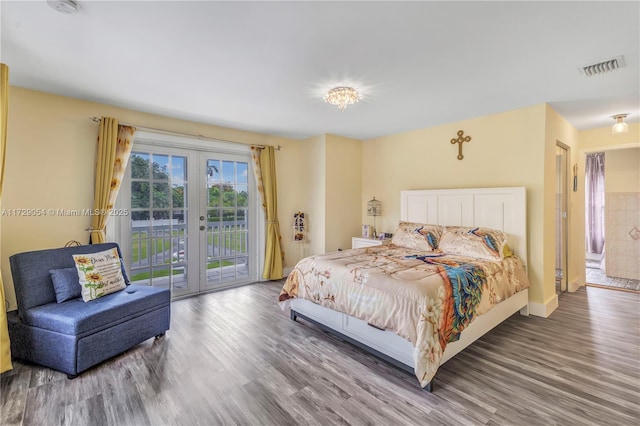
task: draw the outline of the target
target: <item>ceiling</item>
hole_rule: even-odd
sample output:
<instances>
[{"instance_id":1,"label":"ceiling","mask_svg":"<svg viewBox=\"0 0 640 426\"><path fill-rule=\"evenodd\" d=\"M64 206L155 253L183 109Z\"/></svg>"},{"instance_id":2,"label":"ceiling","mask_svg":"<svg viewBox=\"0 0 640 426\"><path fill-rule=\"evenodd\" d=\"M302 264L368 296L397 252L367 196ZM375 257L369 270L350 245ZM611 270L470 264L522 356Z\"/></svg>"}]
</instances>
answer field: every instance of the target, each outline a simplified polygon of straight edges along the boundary
<instances>
[{"instance_id":1,"label":"ceiling","mask_svg":"<svg viewBox=\"0 0 640 426\"><path fill-rule=\"evenodd\" d=\"M10 66L10 85L53 93L177 118L294 138L303 138L326 133L364 139L419 129L547 102L579 130L613 125L613 114L631 113L626 122L640 122L640 2L456 2L354 2L80 1L80 12L70 16L51 9L45 1L0 1L1 22L1 60ZM321 99L328 89L340 85L352 85L361 91L363 100L341 112ZM600 76L584 77L577 70L583 66L623 54L626 67Z\"/></svg>"}]
</instances>

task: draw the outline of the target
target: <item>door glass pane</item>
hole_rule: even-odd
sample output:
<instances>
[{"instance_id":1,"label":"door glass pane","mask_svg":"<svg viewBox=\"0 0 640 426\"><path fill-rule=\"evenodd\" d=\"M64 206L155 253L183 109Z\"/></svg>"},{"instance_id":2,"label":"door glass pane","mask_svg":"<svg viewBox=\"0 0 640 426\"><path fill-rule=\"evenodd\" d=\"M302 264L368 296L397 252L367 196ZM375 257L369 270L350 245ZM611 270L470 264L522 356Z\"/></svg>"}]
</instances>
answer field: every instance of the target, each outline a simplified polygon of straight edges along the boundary
<instances>
[{"instance_id":1,"label":"door glass pane","mask_svg":"<svg viewBox=\"0 0 640 426\"><path fill-rule=\"evenodd\" d=\"M244 184L248 183L248 163L236 163L237 171L237 183L240 184L244 183Z\"/></svg>"},{"instance_id":2,"label":"door glass pane","mask_svg":"<svg viewBox=\"0 0 640 426\"><path fill-rule=\"evenodd\" d=\"M222 164L222 181L225 183L231 184L235 183L236 178L235 173L235 162L229 161L223 161Z\"/></svg>"},{"instance_id":3,"label":"door glass pane","mask_svg":"<svg viewBox=\"0 0 640 426\"><path fill-rule=\"evenodd\" d=\"M220 178L221 174L220 173L221 169L219 160L208 160L207 163L207 177L209 182L220 182Z\"/></svg>"},{"instance_id":4,"label":"door glass pane","mask_svg":"<svg viewBox=\"0 0 640 426\"><path fill-rule=\"evenodd\" d=\"M131 208L150 208L150 187L148 182L138 181L132 181L131 184Z\"/></svg>"},{"instance_id":5,"label":"door glass pane","mask_svg":"<svg viewBox=\"0 0 640 426\"><path fill-rule=\"evenodd\" d=\"M167 181L169 178L169 173L168 169L169 157L168 155L161 155L155 154L152 156L153 160L152 164L153 174L153 179L157 181L158 180L162 180Z\"/></svg>"},{"instance_id":6,"label":"door glass pane","mask_svg":"<svg viewBox=\"0 0 640 426\"><path fill-rule=\"evenodd\" d=\"M209 183L207 189L208 204L207 202L208 207L221 207L221 185L213 183Z\"/></svg>"},{"instance_id":7,"label":"door glass pane","mask_svg":"<svg viewBox=\"0 0 640 426\"><path fill-rule=\"evenodd\" d=\"M130 157L131 167L131 179L148 179L150 166L149 155L144 153L132 153Z\"/></svg>"},{"instance_id":8,"label":"door glass pane","mask_svg":"<svg viewBox=\"0 0 640 426\"><path fill-rule=\"evenodd\" d=\"M171 178L173 182L186 181L186 158L184 157L173 156L171 159Z\"/></svg>"},{"instance_id":9,"label":"door glass pane","mask_svg":"<svg viewBox=\"0 0 640 426\"><path fill-rule=\"evenodd\" d=\"M188 236L187 169L187 157L183 156L148 152L131 152L131 266L130 277L132 282L163 287L170 287L176 290L187 289L187 243Z\"/></svg>"},{"instance_id":10,"label":"door glass pane","mask_svg":"<svg viewBox=\"0 0 640 426\"><path fill-rule=\"evenodd\" d=\"M175 209L179 209L187 206L187 183L172 183L172 207Z\"/></svg>"},{"instance_id":11,"label":"door glass pane","mask_svg":"<svg viewBox=\"0 0 640 426\"><path fill-rule=\"evenodd\" d=\"M248 186L246 185L237 185L237 206L240 207L248 207Z\"/></svg>"},{"instance_id":12,"label":"door glass pane","mask_svg":"<svg viewBox=\"0 0 640 426\"><path fill-rule=\"evenodd\" d=\"M208 199L206 204L207 208L207 249L206 270L207 286L212 287L222 285L249 278L248 216L249 196L248 176L249 166L248 162L212 159L207 159L207 189Z\"/></svg>"}]
</instances>

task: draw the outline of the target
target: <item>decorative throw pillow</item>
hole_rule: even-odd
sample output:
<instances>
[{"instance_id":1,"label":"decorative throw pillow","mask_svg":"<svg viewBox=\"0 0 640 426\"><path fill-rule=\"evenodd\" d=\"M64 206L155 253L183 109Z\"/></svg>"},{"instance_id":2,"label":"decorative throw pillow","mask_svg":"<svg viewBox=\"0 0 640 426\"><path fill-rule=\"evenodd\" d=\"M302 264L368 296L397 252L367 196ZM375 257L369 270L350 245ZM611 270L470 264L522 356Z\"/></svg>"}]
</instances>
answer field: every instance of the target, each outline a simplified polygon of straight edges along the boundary
<instances>
[{"instance_id":1,"label":"decorative throw pillow","mask_svg":"<svg viewBox=\"0 0 640 426\"><path fill-rule=\"evenodd\" d=\"M123 275L121 261L116 248L112 248L101 252L84 254L77 254L73 256L80 284L82 288L82 297L85 302L91 301L108 294L124 289L126 285Z\"/></svg>"},{"instance_id":2,"label":"decorative throw pillow","mask_svg":"<svg viewBox=\"0 0 640 426\"><path fill-rule=\"evenodd\" d=\"M51 270L49 271L53 285L57 303L61 303L65 301L74 299L80 297L82 292L82 288L80 284L76 268L67 268Z\"/></svg>"},{"instance_id":3,"label":"decorative throw pillow","mask_svg":"<svg viewBox=\"0 0 640 426\"><path fill-rule=\"evenodd\" d=\"M398 227L395 232L391 242L393 245L421 251L434 251L439 247L439 243L442 233L442 226L416 223L410 222L400 222Z\"/></svg>"},{"instance_id":4,"label":"decorative throw pillow","mask_svg":"<svg viewBox=\"0 0 640 426\"><path fill-rule=\"evenodd\" d=\"M453 254L489 260L502 260L504 257L504 249L508 236L507 234L501 231L487 228L469 227L457 227L449 226L444 228L439 247L444 253Z\"/></svg>"}]
</instances>

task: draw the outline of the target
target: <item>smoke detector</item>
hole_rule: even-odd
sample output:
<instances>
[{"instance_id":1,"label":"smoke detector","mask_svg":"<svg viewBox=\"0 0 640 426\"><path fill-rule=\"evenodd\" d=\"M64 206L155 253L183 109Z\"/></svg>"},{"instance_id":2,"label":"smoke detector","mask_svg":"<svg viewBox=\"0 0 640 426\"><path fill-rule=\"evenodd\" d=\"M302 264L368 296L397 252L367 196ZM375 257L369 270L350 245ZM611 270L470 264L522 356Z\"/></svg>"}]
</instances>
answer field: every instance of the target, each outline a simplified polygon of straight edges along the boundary
<instances>
[{"instance_id":1,"label":"smoke detector","mask_svg":"<svg viewBox=\"0 0 640 426\"><path fill-rule=\"evenodd\" d=\"M613 58L602 61L592 64L586 65L578 69L583 76L588 77L603 74L612 71L616 70L625 66L624 56L618 56Z\"/></svg>"},{"instance_id":2,"label":"smoke detector","mask_svg":"<svg viewBox=\"0 0 640 426\"><path fill-rule=\"evenodd\" d=\"M68 14L74 14L78 12L80 8L79 3L75 0L47 0L47 4L52 8L57 11L61 13Z\"/></svg>"}]
</instances>

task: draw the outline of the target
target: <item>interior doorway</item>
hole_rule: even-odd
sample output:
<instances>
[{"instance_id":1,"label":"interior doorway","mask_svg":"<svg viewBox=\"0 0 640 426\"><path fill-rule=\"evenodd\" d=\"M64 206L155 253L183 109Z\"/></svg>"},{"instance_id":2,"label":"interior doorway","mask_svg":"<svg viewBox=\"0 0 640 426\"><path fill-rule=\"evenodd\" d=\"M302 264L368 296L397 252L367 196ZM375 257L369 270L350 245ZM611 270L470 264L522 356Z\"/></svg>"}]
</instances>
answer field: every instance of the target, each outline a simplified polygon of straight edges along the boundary
<instances>
[{"instance_id":1,"label":"interior doorway","mask_svg":"<svg viewBox=\"0 0 640 426\"><path fill-rule=\"evenodd\" d=\"M587 284L614 289L640 291L640 268L637 261L640 250L640 231L637 236L633 229L640 229L638 209L640 202L640 147L619 147L585 154L585 275Z\"/></svg>"},{"instance_id":2,"label":"interior doorway","mask_svg":"<svg viewBox=\"0 0 640 426\"><path fill-rule=\"evenodd\" d=\"M555 272L556 289L556 293L566 292L568 288L568 273L567 269L568 251L568 192L567 188L568 184L569 156L569 147L561 142L557 141L556 146L556 190L555 211L556 233Z\"/></svg>"},{"instance_id":3,"label":"interior doorway","mask_svg":"<svg viewBox=\"0 0 640 426\"><path fill-rule=\"evenodd\" d=\"M594 279L597 271L604 270L605 236L605 152L587 153L585 167L585 221L586 255L587 281ZM603 281L599 277L597 281Z\"/></svg>"}]
</instances>

